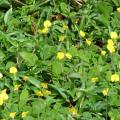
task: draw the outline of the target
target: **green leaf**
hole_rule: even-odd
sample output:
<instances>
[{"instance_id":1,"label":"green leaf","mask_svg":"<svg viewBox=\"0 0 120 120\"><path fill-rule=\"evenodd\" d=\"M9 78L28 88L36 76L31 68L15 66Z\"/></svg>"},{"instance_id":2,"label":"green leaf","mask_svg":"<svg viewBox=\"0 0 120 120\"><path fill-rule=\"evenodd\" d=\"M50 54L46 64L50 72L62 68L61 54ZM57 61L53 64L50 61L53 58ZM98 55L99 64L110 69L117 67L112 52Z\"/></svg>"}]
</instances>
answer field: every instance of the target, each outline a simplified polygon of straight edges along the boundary
<instances>
[{"instance_id":1,"label":"green leaf","mask_svg":"<svg viewBox=\"0 0 120 120\"><path fill-rule=\"evenodd\" d=\"M71 78L80 78L80 74L78 73L70 73L68 76Z\"/></svg>"},{"instance_id":2,"label":"green leaf","mask_svg":"<svg viewBox=\"0 0 120 120\"><path fill-rule=\"evenodd\" d=\"M6 0L1 0L0 3L0 8L3 9L9 9L10 7L10 3Z\"/></svg>"},{"instance_id":3,"label":"green leaf","mask_svg":"<svg viewBox=\"0 0 120 120\"><path fill-rule=\"evenodd\" d=\"M26 89L22 90L22 91L20 95L19 108L22 109L22 108L26 103L27 102L29 97L29 93L27 89Z\"/></svg>"},{"instance_id":4,"label":"green leaf","mask_svg":"<svg viewBox=\"0 0 120 120\"><path fill-rule=\"evenodd\" d=\"M111 17L110 16L111 11L112 13L112 8L108 2L102 2L104 1L100 2L99 2L97 6L98 9L101 13L102 14L107 18Z\"/></svg>"},{"instance_id":5,"label":"green leaf","mask_svg":"<svg viewBox=\"0 0 120 120\"><path fill-rule=\"evenodd\" d=\"M53 85L49 84L49 86L55 90L67 101L69 101L67 95L65 94L63 89L61 88L59 88L55 85Z\"/></svg>"},{"instance_id":6,"label":"green leaf","mask_svg":"<svg viewBox=\"0 0 120 120\"><path fill-rule=\"evenodd\" d=\"M65 16L69 16L68 15L70 11L68 8L67 4L63 2L60 4L60 8L62 12Z\"/></svg>"},{"instance_id":7,"label":"green leaf","mask_svg":"<svg viewBox=\"0 0 120 120\"><path fill-rule=\"evenodd\" d=\"M6 25L8 21L10 16L11 16L12 12L12 7L5 13L4 20L5 25Z\"/></svg>"},{"instance_id":8,"label":"green leaf","mask_svg":"<svg viewBox=\"0 0 120 120\"><path fill-rule=\"evenodd\" d=\"M35 55L37 54L26 52L20 52L20 56L24 59L28 66L34 66L38 59L39 58Z\"/></svg>"},{"instance_id":9,"label":"green leaf","mask_svg":"<svg viewBox=\"0 0 120 120\"><path fill-rule=\"evenodd\" d=\"M36 79L32 77L29 77L29 82L35 86L39 88L40 88L40 81L39 81Z\"/></svg>"},{"instance_id":10,"label":"green leaf","mask_svg":"<svg viewBox=\"0 0 120 120\"><path fill-rule=\"evenodd\" d=\"M1 51L0 52L0 61L3 61L4 57L5 59L5 54Z\"/></svg>"},{"instance_id":11,"label":"green leaf","mask_svg":"<svg viewBox=\"0 0 120 120\"><path fill-rule=\"evenodd\" d=\"M55 60L52 64L52 73L56 75L58 75L62 73L64 68L63 69L63 65L62 62L56 61Z\"/></svg>"},{"instance_id":12,"label":"green leaf","mask_svg":"<svg viewBox=\"0 0 120 120\"><path fill-rule=\"evenodd\" d=\"M24 91L23 89L20 95L20 101L28 101L26 100L30 97L29 96L28 90L24 89Z\"/></svg>"}]
</instances>

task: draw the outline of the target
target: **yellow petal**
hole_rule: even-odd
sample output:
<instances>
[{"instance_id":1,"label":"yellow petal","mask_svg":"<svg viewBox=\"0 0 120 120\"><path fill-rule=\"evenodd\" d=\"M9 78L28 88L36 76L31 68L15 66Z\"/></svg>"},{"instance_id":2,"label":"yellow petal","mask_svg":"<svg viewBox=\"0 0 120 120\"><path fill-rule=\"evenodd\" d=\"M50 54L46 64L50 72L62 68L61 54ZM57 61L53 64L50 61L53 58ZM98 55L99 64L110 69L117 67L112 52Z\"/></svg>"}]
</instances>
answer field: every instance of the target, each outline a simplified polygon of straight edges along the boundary
<instances>
[{"instance_id":1,"label":"yellow petal","mask_svg":"<svg viewBox=\"0 0 120 120\"><path fill-rule=\"evenodd\" d=\"M44 21L44 26L45 28L49 28L52 24L49 20L45 20L47 21Z\"/></svg>"},{"instance_id":2,"label":"yellow petal","mask_svg":"<svg viewBox=\"0 0 120 120\"><path fill-rule=\"evenodd\" d=\"M9 116L10 118L14 118L16 114L16 112L11 112Z\"/></svg>"},{"instance_id":3,"label":"yellow petal","mask_svg":"<svg viewBox=\"0 0 120 120\"><path fill-rule=\"evenodd\" d=\"M40 86L44 88L48 88L48 84L43 82L42 83L41 81Z\"/></svg>"},{"instance_id":4,"label":"yellow petal","mask_svg":"<svg viewBox=\"0 0 120 120\"><path fill-rule=\"evenodd\" d=\"M74 116L76 116L78 112L76 108L75 107L71 107L70 109L69 107L69 112Z\"/></svg>"},{"instance_id":5,"label":"yellow petal","mask_svg":"<svg viewBox=\"0 0 120 120\"><path fill-rule=\"evenodd\" d=\"M117 32L110 32L110 35L111 39L115 40L116 38L117 40L118 36Z\"/></svg>"},{"instance_id":6,"label":"yellow petal","mask_svg":"<svg viewBox=\"0 0 120 120\"><path fill-rule=\"evenodd\" d=\"M117 11L120 12L120 7L119 8L118 6Z\"/></svg>"},{"instance_id":7,"label":"yellow petal","mask_svg":"<svg viewBox=\"0 0 120 120\"><path fill-rule=\"evenodd\" d=\"M81 30L80 31L80 35L81 37L85 37L85 32Z\"/></svg>"},{"instance_id":8,"label":"yellow petal","mask_svg":"<svg viewBox=\"0 0 120 120\"><path fill-rule=\"evenodd\" d=\"M106 55L106 51L103 51L102 49L101 53L103 56Z\"/></svg>"},{"instance_id":9,"label":"yellow petal","mask_svg":"<svg viewBox=\"0 0 120 120\"><path fill-rule=\"evenodd\" d=\"M111 81L114 82L118 82L119 80L119 75L117 74L112 74L111 77Z\"/></svg>"},{"instance_id":10,"label":"yellow petal","mask_svg":"<svg viewBox=\"0 0 120 120\"><path fill-rule=\"evenodd\" d=\"M65 55L63 52L58 52L57 55L57 59L61 60L64 59Z\"/></svg>"},{"instance_id":11,"label":"yellow petal","mask_svg":"<svg viewBox=\"0 0 120 120\"><path fill-rule=\"evenodd\" d=\"M26 112L22 112L21 114L22 118L26 117L28 115L28 111Z\"/></svg>"},{"instance_id":12,"label":"yellow petal","mask_svg":"<svg viewBox=\"0 0 120 120\"><path fill-rule=\"evenodd\" d=\"M41 97L39 96L43 96L43 93L40 91L35 91L35 95Z\"/></svg>"},{"instance_id":13,"label":"yellow petal","mask_svg":"<svg viewBox=\"0 0 120 120\"><path fill-rule=\"evenodd\" d=\"M102 94L105 96L109 95L108 94L109 88L106 88L102 90Z\"/></svg>"},{"instance_id":14,"label":"yellow petal","mask_svg":"<svg viewBox=\"0 0 120 120\"><path fill-rule=\"evenodd\" d=\"M9 70L10 73L13 74L17 73L17 68L15 67L11 67Z\"/></svg>"},{"instance_id":15,"label":"yellow petal","mask_svg":"<svg viewBox=\"0 0 120 120\"><path fill-rule=\"evenodd\" d=\"M90 39L86 39L86 43L89 47L91 44L91 40Z\"/></svg>"}]
</instances>

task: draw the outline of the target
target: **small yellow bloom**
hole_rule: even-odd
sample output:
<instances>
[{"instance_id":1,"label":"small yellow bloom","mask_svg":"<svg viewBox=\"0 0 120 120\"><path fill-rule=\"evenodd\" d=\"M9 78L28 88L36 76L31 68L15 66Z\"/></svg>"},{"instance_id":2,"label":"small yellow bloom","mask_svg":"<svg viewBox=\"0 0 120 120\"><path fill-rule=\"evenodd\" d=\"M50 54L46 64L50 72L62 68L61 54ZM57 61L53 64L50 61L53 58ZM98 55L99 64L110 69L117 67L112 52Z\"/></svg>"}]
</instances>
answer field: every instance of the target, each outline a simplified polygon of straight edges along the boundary
<instances>
[{"instance_id":1,"label":"small yellow bloom","mask_svg":"<svg viewBox=\"0 0 120 120\"><path fill-rule=\"evenodd\" d=\"M35 95L38 96L43 96L43 93L40 91L35 91Z\"/></svg>"},{"instance_id":2,"label":"small yellow bloom","mask_svg":"<svg viewBox=\"0 0 120 120\"><path fill-rule=\"evenodd\" d=\"M117 74L112 74L111 77L111 81L114 82L118 82L119 80L119 75Z\"/></svg>"},{"instance_id":3,"label":"small yellow bloom","mask_svg":"<svg viewBox=\"0 0 120 120\"><path fill-rule=\"evenodd\" d=\"M43 82L42 83L41 81L40 86L44 88L48 88L48 84Z\"/></svg>"},{"instance_id":4,"label":"small yellow bloom","mask_svg":"<svg viewBox=\"0 0 120 120\"><path fill-rule=\"evenodd\" d=\"M28 115L28 111L26 112L22 112L21 114L22 118L26 117Z\"/></svg>"},{"instance_id":5,"label":"small yellow bloom","mask_svg":"<svg viewBox=\"0 0 120 120\"><path fill-rule=\"evenodd\" d=\"M80 31L80 35L81 37L85 37L85 32L81 30Z\"/></svg>"},{"instance_id":6,"label":"small yellow bloom","mask_svg":"<svg viewBox=\"0 0 120 120\"><path fill-rule=\"evenodd\" d=\"M9 116L9 117L13 119L15 117L16 113L17 112L11 112Z\"/></svg>"},{"instance_id":7,"label":"small yellow bloom","mask_svg":"<svg viewBox=\"0 0 120 120\"><path fill-rule=\"evenodd\" d=\"M102 49L101 53L104 57L106 55L106 51L103 51Z\"/></svg>"},{"instance_id":8,"label":"small yellow bloom","mask_svg":"<svg viewBox=\"0 0 120 120\"><path fill-rule=\"evenodd\" d=\"M21 85L22 84L18 84L14 85L14 91L18 91Z\"/></svg>"},{"instance_id":9,"label":"small yellow bloom","mask_svg":"<svg viewBox=\"0 0 120 120\"><path fill-rule=\"evenodd\" d=\"M17 68L15 67L11 67L9 70L10 73L13 74L17 73Z\"/></svg>"},{"instance_id":10,"label":"small yellow bloom","mask_svg":"<svg viewBox=\"0 0 120 120\"><path fill-rule=\"evenodd\" d=\"M98 81L98 77L93 77L92 79L91 77L91 82L96 83Z\"/></svg>"},{"instance_id":11,"label":"small yellow bloom","mask_svg":"<svg viewBox=\"0 0 120 120\"><path fill-rule=\"evenodd\" d=\"M51 91L47 90L43 91L43 94L46 95L50 95L51 93Z\"/></svg>"},{"instance_id":12,"label":"small yellow bloom","mask_svg":"<svg viewBox=\"0 0 120 120\"><path fill-rule=\"evenodd\" d=\"M120 12L120 7L119 8L118 6L117 11Z\"/></svg>"},{"instance_id":13,"label":"small yellow bloom","mask_svg":"<svg viewBox=\"0 0 120 120\"><path fill-rule=\"evenodd\" d=\"M102 90L102 94L105 96L109 95L108 94L109 88L106 88Z\"/></svg>"},{"instance_id":14,"label":"small yellow bloom","mask_svg":"<svg viewBox=\"0 0 120 120\"><path fill-rule=\"evenodd\" d=\"M69 112L74 116L76 116L78 113L77 109L75 107L71 107L70 109L69 107Z\"/></svg>"},{"instance_id":15,"label":"small yellow bloom","mask_svg":"<svg viewBox=\"0 0 120 120\"><path fill-rule=\"evenodd\" d=\"M69 59L73 58L71 57L73 56L69 53L66 53L65 56Z\"/></svg>"},{"instance_id":16,"label":"small yellow bloom","mask_svg":"<svg viewBox=\"0 0 120 120\"><path fill-rule=\"evenodd\" d=\"M45 21L44 22L44 27L47 28L51 27L52 23L48 20L47 20Z\"/></svg>"},{"instance_id":17,"label":"small yellow bloom","mask_svg":"<svg viewBox=\"0 0 120 120\"><path fill-rule=\"evenodd\" d=\"M56 58L60 60L64 59L65 55L63 52L59 52L58 51L57 56Z\"/></svg>"},{"instance_id":18,"label":"small yellow bloom","mask_svg":"<svg viewBox=\"0 0 120 120\"><path fill-rule=\"evenodd\" d=\"M48 28L42 28L44 29L40 29L37 31L41 34L47 34L49 30Z\"/></svg>"},{"instance_id":19,"label":"small yellow bloom","mask_svg":"<svg viewBox=\"0 0 120 120\"><path fill-rule=\"evenodd\" d=\"M65 38L65 36L63 35L61 36L59 36L59 41L63 42Z\"/></svg>"},{"instance_id":20,"label":"small yellow bloom","mask_svg":"<svg viewBox=\"0 0 120 120\"><path fill-rule=\"evenodd\" d=\"M87 39L86 38L86 43L89 47L91 44L91 40Z\"/></svg>"},{"instance_id":21,"label":"small yellow bloom","mask_svg":"<svg viewBox=\"0 0 120 120\"><path fill-rule=\"evenodd\" d=\"M110 46L114 45L114 43L112 39L108 39L107 43L109 44L107 45L112 45Z\"/></svg>"},{"instance_id":22,"label":"small yellow bloom","mask_svg":"<svg viewBox=\"0 0 120 120\"><path fill-rule=\"evenodd\" d=\"M64 24L63 27L64 30L68 30L68 25Z\"/></svg>"},{"instance_id":23,"label":"small yellow bloom","mask_svg":"<svg viewBox=\"0 0 120 120\"><path fill-rule=\"evenodd\" d=\"M111 39L115 40L116 38L117 40L118 36L117 32L110 32L110 35Z\"/></svg>"},{"instance_id":24,"label":"small yellow bloom","mask_svg":"<svg viewBox=\"0 0 120 120\"><path fill-rule=\"evenodd\" d=\"M29 77L27 76L23 76L22 80L23 79L25 81L29 80Z\"/></svg>"},{"instance_id":25,"label":"small yellow bloom","mask_svg":"<svg viewBox=\"0 0 120 120\"><path fill-rule=\"evenodd\" d=\"M107 48L111 54L112 53L115 52L115 49L113 45L109 45L108 43Z\"/></svg>"},{"instance_id":26,"label":"small yellow bloom","mask_svg":"<svg viewBox=\"0 0 120 120\"><path fill-rule=\"evenodd\" d=\"M0 74L0 79L4 78L3 77L3 74L1 72Z\"/></svg>"},{"instance_id":27,"label":"small yellow bloom","mask_svg":"<svg viewBox=\"0 0 120 120\"><path fill-rule=\"evenodd\" d=\"M6 92L7 90L5 88L3 91L2 89L0 96L3 100L4 101L6 101L8 98L8 94Z\"/></svg>"}]
</instances>

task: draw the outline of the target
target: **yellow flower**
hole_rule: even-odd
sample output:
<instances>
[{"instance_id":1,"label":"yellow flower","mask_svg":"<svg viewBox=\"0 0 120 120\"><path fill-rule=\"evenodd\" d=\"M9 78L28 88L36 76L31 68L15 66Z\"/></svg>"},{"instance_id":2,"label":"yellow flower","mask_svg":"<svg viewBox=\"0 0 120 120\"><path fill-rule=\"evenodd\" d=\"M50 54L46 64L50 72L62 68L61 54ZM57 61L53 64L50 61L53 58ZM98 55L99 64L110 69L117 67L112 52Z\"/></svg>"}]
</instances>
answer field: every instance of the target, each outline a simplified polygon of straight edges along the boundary
<instances>
[{"instance_id":1,"label":"yellow flower","mask_svg":"<svg viewBox=\"0 0 120 120\"><path fill-rule=\"evenodd\" d=\"M111 77L111 81L114 82L118 82L119 80L119 75L117 74L112 74Z\"/></svg>"},{"instance_id":2,"label":"yellow flower","mask_svg":"<svg viewBox=\"0 0 120 120\"><path fill-rule=\"evenodd\" d=\"M69 107L69 112L74 116L76 116L78 112L76 108L75 107L71 107L70 109Z\"/></svg>"},{"instance_id":3,"label":"yellow flower","mask_svg":"<svg viewBox=\"0 0 120 120\"><path fill-rule=\"evenodd\" d=\"M21 84L16 85L18 84L14 85L14 91L18 91L21 85Z\"/></svg>"},{"instance_id":4,"label":"yellow flower","mask_svg":"<svg viewBox=\"0 0 120 120\"><path fill-rule=\"evenodd\" d=\"M25 81L29 80L29 77L27 76L23 76L22 80L23 79Z\"/></svg>"},{"instance_id":5,"label":"yellow flower","mask_svg":"<svg viewBox=\"0 0 120 120\"><path fill-rule=\"evenodd\" d=\"M85 37L85 32L81 30L80 31L80 35L81 37Z\"/></svg>"},{"instance_id":6,"label":"yellow flower","mask_svg":"<svg viewBox=\"0 0 120 120\"><path fill-rule=\"evenodd\" d=\"M112 39L108 39L107 43L109 44L107 45L112 45L110 46L114 45L114 43Z\"/></svg>"},{"instance_id":7,"label":"yellow flower","mask_svg":"<svg viewBox=\"0 0 120 120\"><path fill-rule=\"evenodd\" d=\"M59 52L58 51L57 56L56 58L60 60L64 59L65 55L63 52Z\"/></svg>"},{"instance_id":8,"label":"yellow flower","mask_svg":"<svg viewBox=\"0 0 120 120\"><path fill-rule=\"evenodd\" d=\"M106 88L102 90L102 94L105 96L109 95L108 94L109 88Z\"/></svg>"},{"instance_id":9,"label":"yellow flower","mask_svg":"<svg viewBox=\"0 0 120 120\"><path fill-rule=\"evenodd\" d=\"M64 30L68 30L68 25L64 24L63 27Z\"/></svg>"},{"instance_id":10,"label":"yellow flower","mask_svg":"<svg viewBox=\"0 0 120 120\"><path fill-rule=\"evenodd\" d=\"M41 81L40 86L44 88L48 88L48 84L43 82L42 83Z\"/></svg>"},{"instance_id":11,"label":"yellow flower","mask_svg":"<svg viewBox=\"0 0 120 120\"><path fill-rule=\"evenodd\" d=\"M51 93L51 91L47 90L43 91L43 94L46 95L50 95Z\"/></svg>"},{"instance_id":12,"label":"yellow flower","mask_svg":"<svg viewBox=\"0 0 120 120\"><path fill-rule=\"evenodd\" d=\"M98 77L93 77L92 79L91 77L91 82L96 83L98 81Z\"/></svg>"},{"instance_id":13,"label":"yellow flower","mask_svg":"<svg viewBox=\"0 0 120 120\"><path fill-rule=\"evenodd\" d=\"M4 78L3 77L3 74L1 72L0 74L0 79Z\"/></svg>"},{"instance_id":14,"label":"yellow flower","mask_svg":"<svg viewBox=\"0 0 120 120\"><path fill-rule=\"evenodd\" d=\"M112 53L115 52L115 49L113 45L109 45L108 43L107 48L111 54Z\"/></svg>"},{"instance_id":15,"label":"yellow flower","mask_svg":"<svg viewBox=\"0 0 120 120\"><path fill-rule=\"evenodd\" d=\"M28 111L26 112L22 112L21 114L22 118L26 117L28 115Z\"/></svg>"},{"instance_id":16,"label":"yellow flower","mask_svg":"<svg viewBox=\"0 0 120 120\"><path fill-rule=\"evenodd\" d=\"M42 34L47 34L49 30L48 28L42 28L44 29L39 29L38 32Z\"/></svg>"},{"instance_id":17,"label":"yellow flower","mask_svg":"<svg viewBox=\"0 0 120 120\"><path fill-rule=\"evenodd\" d=\"M110 35L111 39L115 40L116 38L117 40L118 36L117 32L110 32Z\"/></svg>"},{"instance_id":18,"label":"yellow flower","mask_svg":"<svg viewBox=\"0 0 120 120\"><path fill-rule=\"evenodd\" d=\"M16 113L17 112L11 112L9 116L9 117L13 119L15 117Z\"/></svg>"},{"instance_id":19,"label":"yellow flower","mask_svg":"<svg viewBox=\"0 0 120 120\"><path fill-rule=\"evenodd\" d=\"M102 49L101 53L103 56L106 55L106 51L103 51Z\"/></svg>"},{"instance_id":20,"label":"yellow flower","mask_svg":"<svg viewBox=\"0 0 120 120\"><path fill-rule=\"evenodd\" d=\"M65 36L63 35L61 36L59 36L59 41L63 42L65 38Z\"/></svg>"},{"instance_id":21,"label":"yellow flower","mask_svg":"<svg viewBox=\"0 0 120 120\"><path fill-rule=\"evenodd\" d=\"M119 8L118 6L117 11L120 12L120 7Z\"/></svg>"},{"instance_id":22,"label":"yellow flower","mask_svg":"<svg viewBox=\"0 0 120 120\"><path fill-rule=\"evenodd\" d=\"M52 23L48 20L47 20L45 21L44 22L44 27L47 28L51 27Z\"/></svg>"},{"instance_id":23,"label":"yellow flower","mask_svg":"<svg viewBox=\"0 0 120 120\"><path fill-rule=\"evenodd\" d=\"M69 59L73 58L71 57L73 56L69 53L66 53L65 56Z\"/></svg>"},{"instance_id":24,"label":"yellow flower","mask_svg":"<svg viewBox=\"0 0 120 120\"><path fill-rule=\"evenodd\" d=\"M1 91L0 98L4 99L2 100L5 101L8 99L8 94L6 93L6 89L5 89Z\"/></svg>"},{"instance_id":25,"label":"yellow flower","mask_svg":"<svg viewBox=\"0 0 120 120\"><path fill-rule=\"evenodd\" d=\"M17 73L17 68L15 67L11 67L9 70L10 73L13 74Z\"/></svg>"},{"instance_id":26,"label":"yellow flower","mask_svg":"<svg viewBox=\"0 0 120 120\"><path fill-rule=\"evenodd\" d=\"M91 44L91 40L87 39L86 40L86 44L90 46Z\"/></svg>"},{"instance_id":27,"label":"yellow flower","mask_svg":"<svg viewBox=\"0 0 120 120\"><path fill-rule=\"evenodd\" d=\"M35 91L35 95L38 96L43 96L43 93L40 91Z\"/></svg>"}]
</instances>

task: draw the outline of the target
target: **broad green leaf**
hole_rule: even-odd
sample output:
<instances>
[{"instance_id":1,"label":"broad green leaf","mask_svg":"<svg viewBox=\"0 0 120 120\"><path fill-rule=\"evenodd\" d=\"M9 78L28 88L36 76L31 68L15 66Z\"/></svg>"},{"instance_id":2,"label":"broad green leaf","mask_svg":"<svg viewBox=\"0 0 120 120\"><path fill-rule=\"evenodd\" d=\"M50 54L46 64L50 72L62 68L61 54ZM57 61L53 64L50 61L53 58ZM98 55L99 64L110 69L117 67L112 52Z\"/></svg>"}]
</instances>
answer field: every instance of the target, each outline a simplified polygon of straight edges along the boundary
<instances>
[{"instance_id":1,"label":"broad green leaf","mask_svg":"<svg viewBox=\"0 0 120 120\"><path fill-rule=\"evenodd\" d=\"M28 90L24 89L24 91L23 89L20 95L19 108L22 109L22 108L26 103L27 102L29 97L29 93Z\"/></svg>"},{"instance_id":2,"label":"broad green leaf","mask_svg":"<svg viewBox=\"0 0 120 120\"><path fill-rule=\"evenodd\" d=\"M37 58L36 54L28 52L20 52L20 55L24 60L28 66L34 66L38 59L38 56Z\"/></svg>"},{"instance_id":3,"label":"broad green leaf","mask_svg":"<svg viewBox=\"0 0 120 120\"><path fill-rule=\"evenodd\" d=\"M29 95L28 90L24 89L24 91L23 89L20 95L20 101L27 101L29 97Z\"/></svg>"},{"instance_id":4,"label":"broad green leaf","mask_svg":"<svg viewBox=\"0 0 120 120\"><path fill-rule=\"evenodd\" d=\"M55 61L52 63L52 73L56 75L58 75L62 73L64 69L64 67L62 63L63 62Z\"/></svg>"},{"instance_id":5,"label":"broad green leaf","mask_svg":"<svg viewBox=\"0 0 120 120\"><path fill-rule=\"evenodd\" d=\"M60 8L62 12L65 16L69 16L68 15L70 11L66 3L62 2L61 1Z\"/></svg>"},{"instance_id":6,"label":"broad green leaf","mask_svg":"<svg viewBox=\"0 0 120 120\"><path fill-rule=\"evenodd\" d=\"M5 13L4 20L5 25L6 25L8 21L10 16L11 16L12 12L12 7Z\"/></svg>"},{"instance_id":7,"label":"broad green leaf","mask_svg":"<svg viewBox=\"0 0 120 120\"><path fill-rule=\"evenodd\" d=\"M33 77L29 77L29 82L35 86L39 88L40 88L40 81L39 81Z\"/></svg>"}]
</instances>

